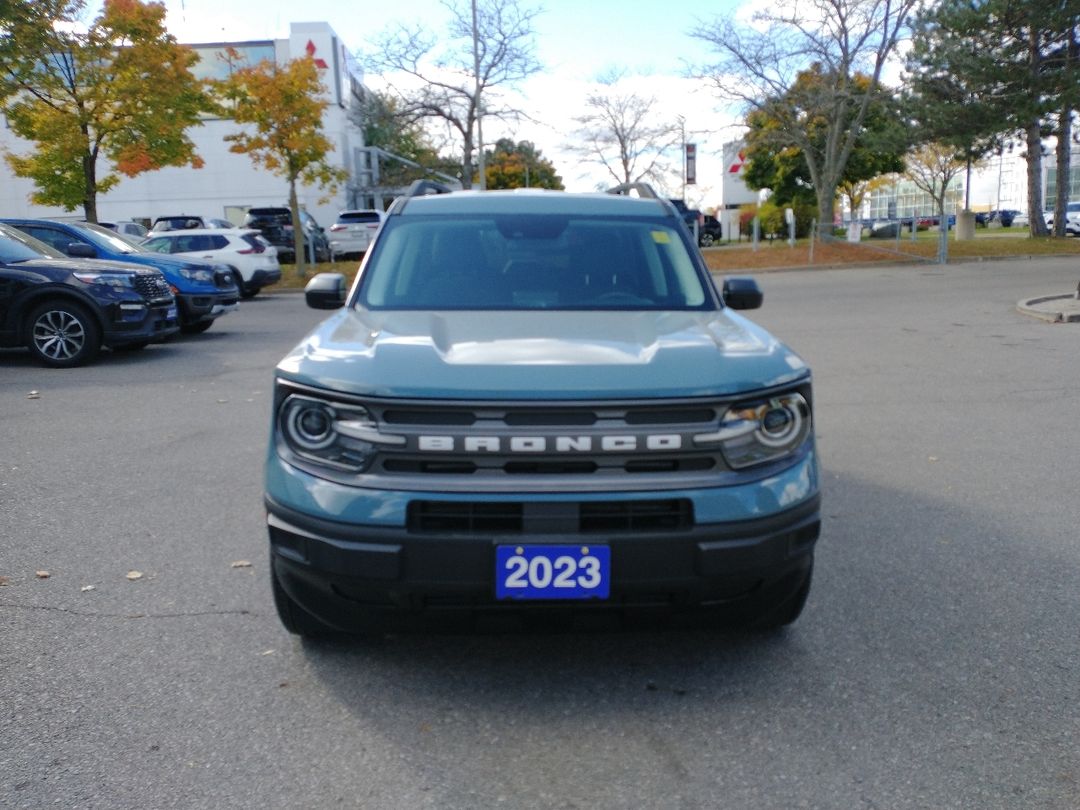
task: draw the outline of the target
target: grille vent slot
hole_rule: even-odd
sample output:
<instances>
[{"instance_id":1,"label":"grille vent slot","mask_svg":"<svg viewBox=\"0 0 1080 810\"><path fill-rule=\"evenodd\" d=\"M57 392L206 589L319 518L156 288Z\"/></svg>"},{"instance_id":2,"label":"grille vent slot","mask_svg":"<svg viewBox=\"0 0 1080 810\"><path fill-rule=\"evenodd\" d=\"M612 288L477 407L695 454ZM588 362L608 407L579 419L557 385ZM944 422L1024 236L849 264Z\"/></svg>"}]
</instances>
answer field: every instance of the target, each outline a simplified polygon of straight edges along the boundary
<instances>
[{"instance_id":1,"label":"grille vent slot","mask_svg":"<svg viewBox=\"0 0 1080 810\"><path fill-rule=\"evenodd\" d=\"M474 502L412 501L408 507L407 527L410 532L421 534L522 534L552 532L582 534L671 532L690 528L693 524L692 503L686 499L607 501L571 503L528 503L509 502L505 503Z\"/></svg>"}]
</instances>

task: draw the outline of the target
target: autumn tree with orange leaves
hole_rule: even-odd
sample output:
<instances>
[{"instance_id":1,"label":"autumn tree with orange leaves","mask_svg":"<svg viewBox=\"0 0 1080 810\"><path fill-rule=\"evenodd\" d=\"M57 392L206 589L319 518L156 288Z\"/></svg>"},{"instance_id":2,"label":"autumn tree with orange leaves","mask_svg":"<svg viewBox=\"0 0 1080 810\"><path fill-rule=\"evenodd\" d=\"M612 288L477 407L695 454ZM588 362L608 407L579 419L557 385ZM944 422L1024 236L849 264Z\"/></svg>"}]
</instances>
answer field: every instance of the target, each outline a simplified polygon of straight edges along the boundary
<instances>
[{"instance_id":1,"label":"autumn tree with orange leaves","mask_svg":"<svg viewBox=\"0 0 1080 810\"><path fill-rule=\"evenodd\" d=\"M34 151L27 155L4 155L14 174L34 181L33 202L73 210L81 205L87 221L97 222L97 197L113 188L123 175L132 177L167 166L203 166L185 130L200 123L200 114L211 105L203 84L190 72L197 55L165 31L165 4L135 0L106 0L100 15L81 33L77 24L86 4L81 0L11 0L10 12L0 23L0 102L14 133L34 143ZM102 157L112 165L102 173L98 164Z\"/></svg>"},{"instance_id":2,"label":"autumn tree with orange leaves","mask_svg":"<svg viewBox=\"0 0 1080 810\"><path fill-rule=\"evenodd\" d=\"M328 103L315 60L309 56L294 59L283 65L266 60L253 66L236 67L238 54L229 48L224 56L230 64L230 76L226 79L215 83L225 115L246 126L238 132L226 136L231 152L248 155L253 162L283 177L288 182L298 276L304 276L304 246L297 192L297 183L319 187L331 194L349 177L346 171L329 163L327 159L334 146L322 131L322 115Z\"/></svg>"}]
</instances>

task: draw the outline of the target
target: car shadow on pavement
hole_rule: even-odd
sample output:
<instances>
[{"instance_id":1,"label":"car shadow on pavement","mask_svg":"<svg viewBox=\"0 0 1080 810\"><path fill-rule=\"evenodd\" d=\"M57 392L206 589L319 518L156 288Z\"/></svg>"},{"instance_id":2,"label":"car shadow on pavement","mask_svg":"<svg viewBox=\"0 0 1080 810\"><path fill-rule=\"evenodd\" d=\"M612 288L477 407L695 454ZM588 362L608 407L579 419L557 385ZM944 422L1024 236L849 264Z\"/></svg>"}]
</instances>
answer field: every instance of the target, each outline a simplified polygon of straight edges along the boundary
<instances>
[{"instance_id":1,"label":"car shadow on pavement","mask_svg":"<svg viewBox=\"0 0 1080 810\"><path fill-rule=\"evenodd\" d=\"M767 772L778 761L810 780L830 777L813 769L861 769L859 779L893 781L899 791L914 774L945 781L954 779L941 747L959 746L976 782L1011 781L1028 789L1072 768L1070 741L1045 728L1080 728L1080 687L1061 662L1078 660L1075 632L1059 605L1080 588L1080 571L1028 530L1019 516L979 514L951 501L826 472L825 518L807 610L793 627L767 635L690 630L476 636L405 635L324 642L295 642L295 667L333 696L363 729L392 742L396 750L436 755L445 784L434 805L464 800L476 759L527 759L543 739L572 753L618 744L643 772L659 767L656 736L683 761L684 775L737 763L741 773ZM1026 735L1028 753L998 757L1000 742ZM496 775L481 801L496 800L512 777ZM661 783L672 790L695 791L685 780L670 772ZM902 774L888 763L905 762ZM1071 531L1062 521L1060 541Z\"/></svg>"}]
</instances>

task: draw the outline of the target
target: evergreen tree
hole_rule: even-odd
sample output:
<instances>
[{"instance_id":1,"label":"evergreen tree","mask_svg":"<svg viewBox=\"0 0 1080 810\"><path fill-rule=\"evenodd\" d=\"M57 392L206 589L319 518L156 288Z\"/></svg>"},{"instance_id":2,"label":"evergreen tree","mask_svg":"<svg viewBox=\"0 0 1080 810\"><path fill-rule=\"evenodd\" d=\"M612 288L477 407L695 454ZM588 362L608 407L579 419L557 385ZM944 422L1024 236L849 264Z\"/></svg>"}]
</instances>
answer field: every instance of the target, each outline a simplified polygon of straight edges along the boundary
<instances>
[{"instance_id":1,"label":"evergreen tree","mask_svg":"<svg viewBox=\"0 0 1080 810\"><path fill-rule=\"evenodd\" d=\"M970 161L999 147L1002 139L1020 133L1026 145L1029 220L1034 234L1047 233L1043 215L1042 180L1043 140L1054 132L1055 121L1064 140L1059 155L1059 172L1068 177L1068 139L1072 112L1080 96L1080 75L1075 66L1075 30L1080 9L1078 0L945 0L918 16L908 66L908 92L904 103L913 128L923 143L938 142L953 147L960 158Z\"/></svg>"}]
</instances>

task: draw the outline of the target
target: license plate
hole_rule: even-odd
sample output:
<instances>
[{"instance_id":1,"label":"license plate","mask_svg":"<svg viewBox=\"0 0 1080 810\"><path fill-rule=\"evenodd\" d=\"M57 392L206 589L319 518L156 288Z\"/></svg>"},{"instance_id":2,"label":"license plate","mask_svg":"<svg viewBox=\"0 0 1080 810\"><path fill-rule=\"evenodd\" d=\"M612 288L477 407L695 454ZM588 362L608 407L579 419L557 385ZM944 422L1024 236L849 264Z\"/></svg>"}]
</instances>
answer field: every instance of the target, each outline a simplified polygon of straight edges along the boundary
<instances>
[{"instance_id":1,"label":"license plate","mask_svg":"<svg viewBox=\"0 0 1080 810\"><path fill-rule=\"evenodd\" d=\"M166 314L166 320L173 320L177 319L178 315L178 310L175 305L169 307Z\"/></svg>"},{"instance_id":2,"label":"license plate","mask_svg":"<svg viewBox=\"0 0 1080 810\"><path fill-rule=\"evenodd\" d=\"M610 547L602 545L504 545L496 547L496 599L533 599L538 600L608 598L610 589Z\"/></svg>"}]
</instances>

